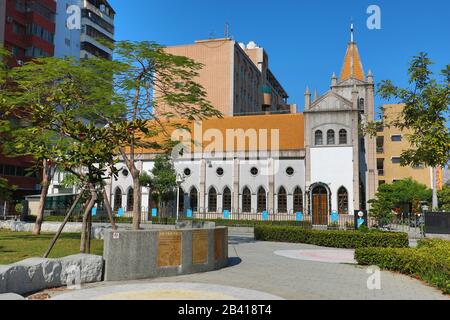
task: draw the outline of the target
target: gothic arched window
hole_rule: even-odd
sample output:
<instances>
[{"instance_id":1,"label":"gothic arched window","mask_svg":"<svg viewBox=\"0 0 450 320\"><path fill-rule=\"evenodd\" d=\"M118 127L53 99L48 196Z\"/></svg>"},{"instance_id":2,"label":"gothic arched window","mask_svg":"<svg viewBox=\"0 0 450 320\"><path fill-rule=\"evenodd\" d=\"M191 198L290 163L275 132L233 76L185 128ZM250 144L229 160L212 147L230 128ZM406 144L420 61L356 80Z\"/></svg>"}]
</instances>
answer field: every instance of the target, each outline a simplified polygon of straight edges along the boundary
<instances>
[{"instance_id":1,"label":"gothic arched window","mask_svg":"<svg viewBox=\"0 0 450 320\"><path fill-rule=\"evenodd\" d=\"M258 191L257 200L257 211L261 213L267 210L267 201L266 190L262 187L260 187Z\"/></svg>"},{"instance_id":2,"label":"gothic arched window","mask_svg":"<svg viewBox=\"0 0 450 320\"><path fill-rule=\"evenodd\" d=\"M217 193L216 189L212 187L209 191L208 196L208 212L212 213L216 213L217 211Z\"/></svg>"},{"instance_id":3,"label":"gothic arched window","mask_svg":"<svg viewBox=\"0 0 450 320\"><path fill-rule=\"evenodd\" d=\"M118 211L121 207L122 209L122 192L120 188L118 186L115 190L114 195L114 211Z\"/></svg>"},{"instance_id":4,"label":"gothic arched window","mask_svg":"<svg viewBox=\"0 0 450 320\"><path fill-rule=\"evenodd\" d=\"M345 129L341 129L343 130L340 130L339 135L339 144L343 145L348 143L347 138L347 131Z\"/></svg>"},{"instance_id":5,"label":"gothic arched window","mask_svg":"<svg viewBox=\"0 0 450 320\"><path fill-rule=\"evenodd\" d=\"M323 145L323 132L321 130L317 130L315 133L315 145Z\"/></svg>"},{"instance_id":6,"label":"gothic arched window","mask_svg":"<svg viewBox=\"0 0 450 320\"><path fill-rule=\"evenodd\" d=\"M327 145L335 145L335 131L333 130L328 130L327 135Z\"/></svg>"},{"instance_id":7,"label":"gothic arched window","mask_svg":"<svg viewBox=\"0 0 450 320\"><path fill-rule=\"evenodd\" d=\"M294 192L294 201L293 206L294 212L303 212L303 196L302 189L299 187L297 187Z\"/></svg>"},{"instance_id":8,"label":"gothic arched window","mask_svg":"<svg viewBox=\"0 0 450 320\"><path fill-rule=\"evenodd\" d=\"M242 198L242 212L245 213L250 213L251 211L251 190L250 192L249 188L245 187L243 191Z\"/></svg>"},{"instance_id":9,"label":"gothic arched window","mask_svg":"<svg viewBox=\"0 0 450 320\"><path fill-rule=\"evenodd\" d=\"M134 192L133 188L131 188L128 190L127 197L127 211L129 212L133 211L134 205Z\"/></svg>"},{"instance_id":10,"label":"gothic arched window","mask_svg":"<svg viewBox=\"0 0 450 320\"><path fill-rule=\"evenodd\" d=\"M193 212L197 212L198 210L198 193L196 188L194 187L193 187L190 192L189 198L190 200L190 208Z\"/></svg>"},{"instance_id":11,"label":"gothic arched window","mask_svg":"<svg viewBox=\"0 0 450 320\"><path fill-rule=\"evenodd\" d=\"M287 195L286 191L284 187L280 187L278 194L278 213L287 213Z\"/></svg>"},{"instance_id":12,"label":"gothic arched window","mask_svg":"<svg viewBox=\"0 0 450 320\"><path fill-rule=\"evenodd\" d=\"M222 205L223 209L224 210L231 211L232 201L231 190L227 187L226 187L223 193Z\"/></svg>"},{"instance_id":13,"label":"gothic arched window","mask_svg":"<svg viewBox=\"0 0 450 320\"><path fill-rule=\"evenodd\" d=\"M349 212L349 206L348 193L346 189L347 188L341 187L338 191L338 206L339 214L344 215L348 214Z\"/></svg>"}]
</instances>

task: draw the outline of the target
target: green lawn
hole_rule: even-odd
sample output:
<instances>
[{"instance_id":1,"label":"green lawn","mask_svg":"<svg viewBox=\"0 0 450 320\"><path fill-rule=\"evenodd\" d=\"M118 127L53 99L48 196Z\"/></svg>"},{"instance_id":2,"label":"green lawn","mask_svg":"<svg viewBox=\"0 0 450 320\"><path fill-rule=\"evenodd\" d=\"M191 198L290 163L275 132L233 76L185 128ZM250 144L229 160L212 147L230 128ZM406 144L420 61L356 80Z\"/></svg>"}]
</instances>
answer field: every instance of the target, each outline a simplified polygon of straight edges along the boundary
<instances>
[{"instance_id":1,"label":"green lawn","mask_svg":"<svg viewBox=\"0 0 450 320\"><path fill-rule=\"evenodd\" d=\"M43 234L39 236L34 236L30 233L14 232L4 230L0 230L0 265L9 264L33 257L42 257L51 241L54 235L52 234ZM52 251L50 258L58 258L79 253L80 239L80 234L63 234L58 241ZM91 240L91 254L102 255L103 251L103 240Z\"/></svg>"}]
</instances>

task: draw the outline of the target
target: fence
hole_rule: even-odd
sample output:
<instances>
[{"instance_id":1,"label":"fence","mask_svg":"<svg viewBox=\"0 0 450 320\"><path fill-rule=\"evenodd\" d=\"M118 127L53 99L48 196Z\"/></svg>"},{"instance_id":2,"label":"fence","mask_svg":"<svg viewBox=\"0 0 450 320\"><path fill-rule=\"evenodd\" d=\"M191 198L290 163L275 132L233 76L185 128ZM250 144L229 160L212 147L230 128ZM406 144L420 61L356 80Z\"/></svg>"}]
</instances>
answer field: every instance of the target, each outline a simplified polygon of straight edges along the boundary
<instances>
[{"instance_id":1,"label":"fence","mask_svg":"<svg viewBox=\"0 0 450 320\"><path fill-rule=\"evenodd\" d=\"M431 212L425 214L425 227L426 233L433 234L446 234L446 235L450 234L450 213L442 212Z\"/></svg>"}]
</instances>

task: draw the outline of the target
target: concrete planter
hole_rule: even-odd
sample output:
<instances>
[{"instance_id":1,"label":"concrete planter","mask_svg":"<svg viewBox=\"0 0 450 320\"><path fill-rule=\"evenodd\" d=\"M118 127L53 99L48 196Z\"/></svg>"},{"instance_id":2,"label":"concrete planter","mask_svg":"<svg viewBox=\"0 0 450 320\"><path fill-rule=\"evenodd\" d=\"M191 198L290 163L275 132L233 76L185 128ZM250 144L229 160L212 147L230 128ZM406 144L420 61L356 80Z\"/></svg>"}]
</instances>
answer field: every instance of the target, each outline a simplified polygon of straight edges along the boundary
<instances>
[{"instance_id":1,"label":"concrete planter","mask_svg":"<svg viewBox=\"0 0 450 320\"><path fill-rule=\"evenodd\" d=\"M211 271L225 267L228 263L228 228L218 228L194 229L184 229L132 231L106 231L105 236L104 252L105 268L105 281L117 281L156 278Z\"/></svg>"}]
</instances>

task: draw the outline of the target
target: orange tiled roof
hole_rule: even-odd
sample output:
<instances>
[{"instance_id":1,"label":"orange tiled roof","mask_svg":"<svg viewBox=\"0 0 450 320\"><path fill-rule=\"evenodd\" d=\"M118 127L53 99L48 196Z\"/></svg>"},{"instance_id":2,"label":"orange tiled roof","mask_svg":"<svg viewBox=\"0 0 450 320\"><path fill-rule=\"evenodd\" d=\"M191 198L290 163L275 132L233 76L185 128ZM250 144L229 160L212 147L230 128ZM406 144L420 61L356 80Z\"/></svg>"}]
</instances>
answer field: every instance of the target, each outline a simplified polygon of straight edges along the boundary
<instances>
[{"instance_id":1,"label":"orange tiled roof","mask_svg":"<svg viewBox=\"0 0 450 320\"><path fill-rule=\"evenodd\" d=\"M363 68L358 49L356 43L352 42L348 45L340 78L341 82L351 78L357 79L363 81L365 80L365 76Z\"/></svg>"},{"instance_id":2,"label":"orange tiled roof","mask_svg":"<svg viewBox=\"0 0 450 320\"><path fill-rule=\"evenodd\" d=\"M227 130L237 130L241 129L245 132L254 129L258 138L258 145L250 145L248 138L244 147L238 145L236 136L234 143L234 151L256 151L260 149L263 151L271 149L271 130L279 129L279 150L284 151L299 150L304 149L304 115L301 113L297 114L273 115L244 116L242 117L228 117L221 119L210 119L199 122L203 136L208 133L214 136L220 132L223 138L223 150L227 150ZM189 128L192 138L198 146L194 131L194 122L187 123L184 119L180 121L170 121L174 123L184 124ZM259 135L263 129L267 130L266 136L268 141L267 148L259 140ZM136 149L137 153L145 154L158 152L153 149L143 149ZM203 142L202 151L216 140L213 138ZM166 130L171 134L175 129L170 123L164 125ZM192 151L196 147L192 145ZM160 137L160 142L164 139ZM220 150L215 151L220 152Z\"/></svg>"}]
</instances>

